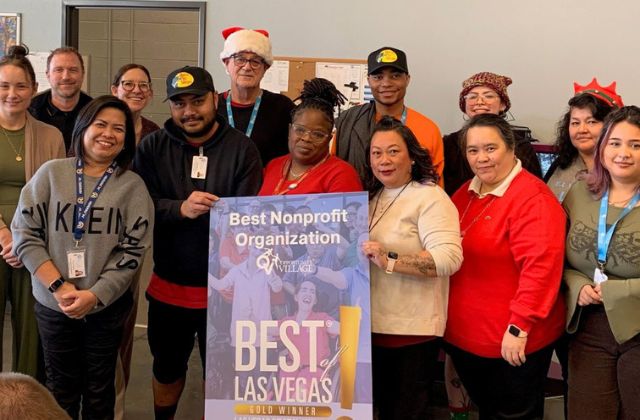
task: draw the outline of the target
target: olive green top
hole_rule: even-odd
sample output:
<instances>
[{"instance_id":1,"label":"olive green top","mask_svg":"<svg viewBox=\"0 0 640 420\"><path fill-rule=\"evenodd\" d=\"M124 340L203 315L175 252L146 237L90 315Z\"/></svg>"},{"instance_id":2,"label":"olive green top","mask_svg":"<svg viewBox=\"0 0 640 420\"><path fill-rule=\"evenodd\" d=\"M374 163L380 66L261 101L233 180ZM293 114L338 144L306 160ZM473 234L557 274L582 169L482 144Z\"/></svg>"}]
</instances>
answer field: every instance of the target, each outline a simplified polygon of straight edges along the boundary
<instances>
[{"instance_id":1,"label":"olive green top","mask_svg":"<svg viewBox=\"0 0 640 420\"><path fill-rule=\"evenodd\" d=\"M601 284L603 303L611 329L618 343L623 343L640 333L640 207L636 206L618 224L610 242L604 271L609 280ZM588 284L592 285L597 256L597 234L600 204L600 200L596 200L588 190L585 181L578 181L572 186L562 205L567 212L570 225L566 245L567 264L564 271L564 281L567 287L567 331L573 334L578 328L582 307L576 305L581 288ZM607 214L607 228L617 219L624 208L609 206Z\"/></svg>"},{"instance_id":2,"label":"olive green top","mask_svg":"<svg viewBox=\"0 0 640 420\"><path fill-rule=\"evenodd\" d=\"M0 128L0 213L3 217L6 224L10 225L12 219L19 200L21 189L26 183L24 152L25 131L23 126L22 130L12 131ZM19 152L20 161L15 160L17 155L16 151Z\"/></svg>"}]
</instances>

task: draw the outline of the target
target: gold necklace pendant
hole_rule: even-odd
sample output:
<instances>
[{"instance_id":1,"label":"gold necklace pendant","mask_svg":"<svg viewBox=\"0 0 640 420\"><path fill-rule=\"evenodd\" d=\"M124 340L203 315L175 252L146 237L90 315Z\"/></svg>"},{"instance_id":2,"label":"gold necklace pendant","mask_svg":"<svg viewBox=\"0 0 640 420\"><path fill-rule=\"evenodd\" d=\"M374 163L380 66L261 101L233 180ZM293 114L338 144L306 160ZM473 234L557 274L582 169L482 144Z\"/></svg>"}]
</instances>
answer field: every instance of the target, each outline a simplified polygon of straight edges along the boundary
<instances>
[{"instance_id":1,"label":"gold necklace pendant","mask_svg":"<svg viewBox=\"0 0 640 420\"><path fill-rule=\"evenodd\" d=\"M18 163L23 161L22 152L24 145L24 140L21 144L19 150L16 149L15 145L14 145L4 127L0 126L4 135L15 154L16 154L15 159Z\"/></svg>"}]
</instances>

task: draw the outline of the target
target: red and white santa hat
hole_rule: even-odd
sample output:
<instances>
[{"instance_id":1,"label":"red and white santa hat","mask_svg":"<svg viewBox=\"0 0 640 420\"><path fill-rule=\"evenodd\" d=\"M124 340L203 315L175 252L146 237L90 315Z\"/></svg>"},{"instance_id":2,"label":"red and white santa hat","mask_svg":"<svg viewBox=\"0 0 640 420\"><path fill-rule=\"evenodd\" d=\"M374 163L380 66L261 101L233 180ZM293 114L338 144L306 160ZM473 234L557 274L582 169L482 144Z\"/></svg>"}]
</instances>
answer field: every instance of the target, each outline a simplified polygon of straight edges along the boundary
<instances>
[{"instance_id":1,"label":"red and white santa hat","mask_svg":"<svg viewBox=\"0 0 640 420\"><path fill-rule=\"evenodd\" d=\"M221 60L224 60L239 52L251 52L256 54L264 60L269 67L273 62L272 47L269 37L269 33L265 30L259 29L253 30L240 27L231 27L221 31L225 40L224 44L224 48L220 55Z\"/></svg>"}]
</instances>

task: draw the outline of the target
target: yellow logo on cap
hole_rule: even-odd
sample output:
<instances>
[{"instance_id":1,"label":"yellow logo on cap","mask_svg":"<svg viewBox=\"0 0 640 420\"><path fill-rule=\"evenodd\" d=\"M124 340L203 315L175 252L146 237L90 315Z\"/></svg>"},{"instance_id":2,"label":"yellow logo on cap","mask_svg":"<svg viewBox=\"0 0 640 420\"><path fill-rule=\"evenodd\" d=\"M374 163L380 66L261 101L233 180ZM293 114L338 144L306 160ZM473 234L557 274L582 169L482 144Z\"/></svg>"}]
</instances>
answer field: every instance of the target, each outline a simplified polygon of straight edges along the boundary
<instances>
[{"instance_id":1,"label":"yellow logo on cap","mask_svg":"<svg viewBox=\"0 0 640 420\"><path fill-rule=\"evenodd\" d=\"M396 62L398 58L396 53L392 50L388 49L385 49L380 52L375 60L379 63L391 63Z\"/></svg>"},{"instance_id":2,"label":"yellow logo on cap","mask_svg":"<svg viewBox=\"0 0 640 420\"><path fill-rule=\"evenodd\" d=\"M173 77L172 83L172 87L177 88L184 88L190 86L194 83L194 77L190 74L186 72L181 72L177 74Z\"/></svg>"}]
</instances>

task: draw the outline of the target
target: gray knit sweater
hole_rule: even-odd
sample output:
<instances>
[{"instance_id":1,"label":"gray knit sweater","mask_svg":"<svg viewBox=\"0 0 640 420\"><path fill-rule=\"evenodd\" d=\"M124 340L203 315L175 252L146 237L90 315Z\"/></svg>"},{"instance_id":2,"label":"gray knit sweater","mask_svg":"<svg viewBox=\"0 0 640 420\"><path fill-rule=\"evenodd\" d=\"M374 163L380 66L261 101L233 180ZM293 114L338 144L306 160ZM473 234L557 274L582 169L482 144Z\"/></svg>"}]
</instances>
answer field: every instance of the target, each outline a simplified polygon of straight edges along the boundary
<instances>
[{"instance_id":1,"label":"gray knit sweater","mask_svg":"<svg viewBox=\"0 0 640 420\"><path fill-rule=\"evenodd\" d=\"M85 233L79 246L86 248L86 277L77 279L68 279L67 252L74 249L75 243L73 236L74 205L76 200L75 181L75 158L50 161L44 164L22 190L18 207L12 222L12 232L14 236L14 250L27 269L33 274L45 261L51 260L66 280L72 282L79 290L91 290L103 305L107 306L121 296L128 288L152 240L154 210L152 201L142 180L132 170L112 176L99 196L86 221ZM32 274L33 293L36 301L53 310L61 311L54 297ZM89 197L99 178L84 175L84 197ZM92 312L102 310L102 306Z\"/></svg>"}]
</instances>

